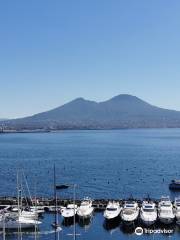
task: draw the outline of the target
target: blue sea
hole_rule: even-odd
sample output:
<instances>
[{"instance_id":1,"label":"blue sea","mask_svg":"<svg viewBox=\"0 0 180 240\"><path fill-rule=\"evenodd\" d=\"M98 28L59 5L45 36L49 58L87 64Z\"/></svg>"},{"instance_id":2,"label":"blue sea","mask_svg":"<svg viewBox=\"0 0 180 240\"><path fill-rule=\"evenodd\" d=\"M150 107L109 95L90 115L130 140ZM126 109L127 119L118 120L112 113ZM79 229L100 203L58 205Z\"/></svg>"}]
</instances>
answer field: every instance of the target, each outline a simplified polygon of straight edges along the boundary
<instances>
[{"instance_id":1,"label":"blue sea","mask_svg":"<svg viewBox=\"0 0 180 240\"><path fill-rule=\"evenodd\" d=\"M23 170L29 186L32 195L49 197L53 196L53 165L56 164L57 183L61 184L68 183L77 183L76 195L78 199L88 196L92 198L121 199L127 198L132 195L135 198L142 199L148 196L158 199L163 195L168 195L173 199L179 193L173 193L169 191L168 184L173 179L180 179L180 129L135 129L131 130L114 130L66 131L62 131L54 133L24 133L0 134L0 196L16 196L16 176L18 170ZM89 223L81 224L77 223L77 231L80 235L76 239L126 239L164 239L168 238L175 239L180 239L180 231L177 227L173 226L173 234L145 234L139 237L135 235L133 231L129 231L123 229L120 223L111 226L107 226L104 221L102 213L95 213L93 217ZM51 228L50 224L53 219L53 215L45 214L38 238L39 239L54 239L55 235ZM63 230L59 234L59 239L71 239L72 236L67 235L73 231L73 226L64 226L61 217L60 218ZM58 197L68 198L72 198L72 189L58 192ZM33 234L23 233L23 239L35 239ZM16 233L5 236L9 239L17 239Z\"/></svg>"}]
</instances>

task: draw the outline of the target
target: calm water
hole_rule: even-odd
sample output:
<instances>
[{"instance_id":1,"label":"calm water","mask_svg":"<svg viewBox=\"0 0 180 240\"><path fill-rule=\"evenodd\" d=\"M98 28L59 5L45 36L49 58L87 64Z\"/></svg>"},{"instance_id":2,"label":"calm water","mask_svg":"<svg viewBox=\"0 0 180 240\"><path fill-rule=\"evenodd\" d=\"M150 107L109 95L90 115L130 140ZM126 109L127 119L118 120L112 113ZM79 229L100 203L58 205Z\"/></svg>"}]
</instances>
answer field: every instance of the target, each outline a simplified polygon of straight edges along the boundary
<instances>
[{"instance_id":1,"label":"calm water","mask_svg":"<svg viewBox=\"0 0 180 240\"><path fill-rule=\"evenodd\" d=\"M0 195L16 195L16 173L17 169L23 169L27 178L32 195L35 194L35 188L38 196L51 196L53 193L53 164L56 163L57 175L57 179L58 183L74 183L78 184L77 193L77 197L89 196L93 198L127 198L132 194L133 196L141 199L149 194L151 197L158 198L164 194L169 194L173 199L176 195L169 192L168 185L172 178L180 178L180 129L162 129L160 130L125 130L103 131L66 131L57 133L27 134L8 134L0 135ZM78 239L137 239L138 237L134 234L127 234L119 225L115 226L105 226L103 220L102 213L97 213L87 227L77 224L77 229L81 234ZM54 233L48 233L52 230L48 222L52 220L52 216L45 216L43 227L41 227L45 234L40 234L40 239L54 239ZM151 238L162 239L171 237L171 239L178 239L180 235L177 228L175 233L170 236L160 234L154 235L144 235L141 239ZM66 234L72 231L72 226L64 226L63 230L60 234L60 239L71 239L72 237ZM69 190L61 192L61 196L66 197L72 197L72 192ZM34 239L33 235L24 235L22 239ZM17 237L9 236L8 239L17 239Z\"/></svg>"}]
</instances>

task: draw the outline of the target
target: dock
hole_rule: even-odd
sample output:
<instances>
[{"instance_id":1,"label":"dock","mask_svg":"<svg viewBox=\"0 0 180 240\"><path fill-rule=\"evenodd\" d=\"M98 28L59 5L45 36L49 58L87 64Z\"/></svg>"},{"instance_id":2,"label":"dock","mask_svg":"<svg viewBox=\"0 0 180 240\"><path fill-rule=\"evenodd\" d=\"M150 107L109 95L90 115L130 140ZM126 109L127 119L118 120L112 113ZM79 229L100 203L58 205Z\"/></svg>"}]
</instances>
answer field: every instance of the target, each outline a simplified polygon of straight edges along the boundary
<instances>
[{"instance_id":1,"label":"dock","mask_svg":"<svg viewBox=\"0 0 180 240\"><path fill-rule=\"evenodd\" d=\"M32 199L28 198L22 198L22 204L25 206L31 206L36 204L38 206L45 207L43 208L47 211L51 211L55 205L55 201L56 202L54 198L38 197L32 197ZM93 206L96 211L104 211L109 201L117 201L121 204L128 200L135 200L141 206L142 201L146 199L139 200L141 199L130 198L128 199L92 199L93 203ZM0 197L0 205L3 206L3 205L16 206L18 202L16 197L12 197L10 196L8 197ZM73 203L73 199L71 198L67 199L61 198L57 198L57 206L59 207L61 206L64 207L68 205L66 204ZM76 199L75 202L75 204L80 205L80 204L83 199ZM157 204L161 200L157 199L149 199L152 200Z\"/></svg>"}]
</instances>

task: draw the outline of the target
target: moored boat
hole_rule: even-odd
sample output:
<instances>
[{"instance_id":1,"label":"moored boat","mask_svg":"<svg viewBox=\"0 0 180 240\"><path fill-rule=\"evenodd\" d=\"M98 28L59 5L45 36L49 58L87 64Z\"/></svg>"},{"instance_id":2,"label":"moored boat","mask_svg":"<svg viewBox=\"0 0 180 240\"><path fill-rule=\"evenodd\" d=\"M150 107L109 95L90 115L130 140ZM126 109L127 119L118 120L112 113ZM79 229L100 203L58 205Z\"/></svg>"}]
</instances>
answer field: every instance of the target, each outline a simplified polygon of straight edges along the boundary
<instances>
[{"instance_id":1,"label":"moored boat","mask_svg":"<svg viewBox=\"0 0 180 240\"><path fill-rule=\"evenodd\" d=\"M140 212L140 218L143 224L147 226L151 226L152 225L156 222L157 218L157 209L155 203L152 201L143 201Z\"/></svg>"},{"instance_id":2,"label":"moored boat","mask_svg":"<svg viewBox=\"0 0 180 240\"><path fill-rule=\"evenodd\" d=\"M139 213L139 207L137 202L135 201L126 201L123 206L121 213L121 219L122 219L124 224L132 224L137 220Z\"/></svg>"},{"instance_id":3,"label":"moored boat","mask_svg":"<svg viewBox=\"0 0 180 240\"><path fill-rule=\"evenodd\" d=\"M77 210L77 205L75 204L76 205L72 204L68 204L67 207L61 209L61 215L66 219L74 217L75 214L76 216Z\"/></svg>"},{"instance_id":4,"label":"moored boat","mask_svg":"<svg viewBox=\"0 0 180 240\"><path fill-rule=\"evenodd\" d=\"M158 216L161 223L165 224L169 224L173 223L174 219L175 219L175 215L173 211L173 206L170 200L169 196L165 197L162 197L158 205Z\"/></svg>"},{"instance_id":5,"label":"moored boat","mask_svg":"<svg viewBox=\"0 0 180 240\"><path fill-rule=\"evenodd\" d=\"M170 184L169 185L169 189L171 190L178 191L179 190L180 192L180 180L172 180Z\"/></svg>"},{"instance_id":6,"label":"moored boat","mask_svg":"<svg viewBox=\"0 0 180 240\"><path fill-rule=\"evenodd\" d=\"M112 220L118 218L120 215L121 209L122 209L119 202L115 201L109 201L109 203L108 203L106 208L104 212L104 216L106 220Z\"/></svg>"},{"instance_id":7,"label":"moored boat","mask_svg":"<svg viewBox=\"0 0 180 240\"><path fill-rule=\"evenodd\" d=\"M36 227L41 224L41 222L37 220L29 219L25 218L20 216L21 217L17 217L13 215L10 214L8 215L1 216L0 225L1 230L2 228L9 229L20 229L18 228L25 229L34 228L36 225Z\"/></svg>"},{"instance_id":8,"label":"moored boat","mask_svg":"<svg viewBox=\"0 0 180 240\"><path fill-rule=\"evenodd\" d=\"M178 198L175 198L174 205L174 211L176 219L177 226L178 225L180 225L180 197L176 197Z\"/></svg>"},{"instance_id":9,"label":"moored boat","mask_svg":"<svg viewBox=\"0 0 180 240\"><path fill-rule=\"evenodd\" d=\"M92 216L94 209L92 205L92 200L88 198L85 198L81 203L81 204L77 209L77 213L78 217L83 218L88 218Z\"/></svg>"}]
</instances>

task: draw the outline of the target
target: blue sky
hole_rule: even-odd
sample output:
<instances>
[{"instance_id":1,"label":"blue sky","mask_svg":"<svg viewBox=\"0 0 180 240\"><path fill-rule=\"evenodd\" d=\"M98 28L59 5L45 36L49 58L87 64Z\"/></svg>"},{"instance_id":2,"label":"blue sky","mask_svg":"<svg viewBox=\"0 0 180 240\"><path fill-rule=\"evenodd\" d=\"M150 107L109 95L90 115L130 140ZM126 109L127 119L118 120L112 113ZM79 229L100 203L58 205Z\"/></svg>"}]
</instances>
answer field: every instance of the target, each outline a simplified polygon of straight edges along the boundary
<instances>
[{"instance_id":1,"label":"blue sky","mask_svg":"<svg viewBox=\"0 0 180 240\"><path fill-rule=\"evenodd\" d=\"M33 114L56 107L77 97L100 101L105 100L121 93L130 93L158 106L180 110L180 10L180 0L154 0L149 1L141 0L75 0L33 0L29 1L19 0L13 1L7 0L0 2L0 84L1 91L0 96L0 118L9 117L19 117Z\"/></svg>"}]
</instances>

